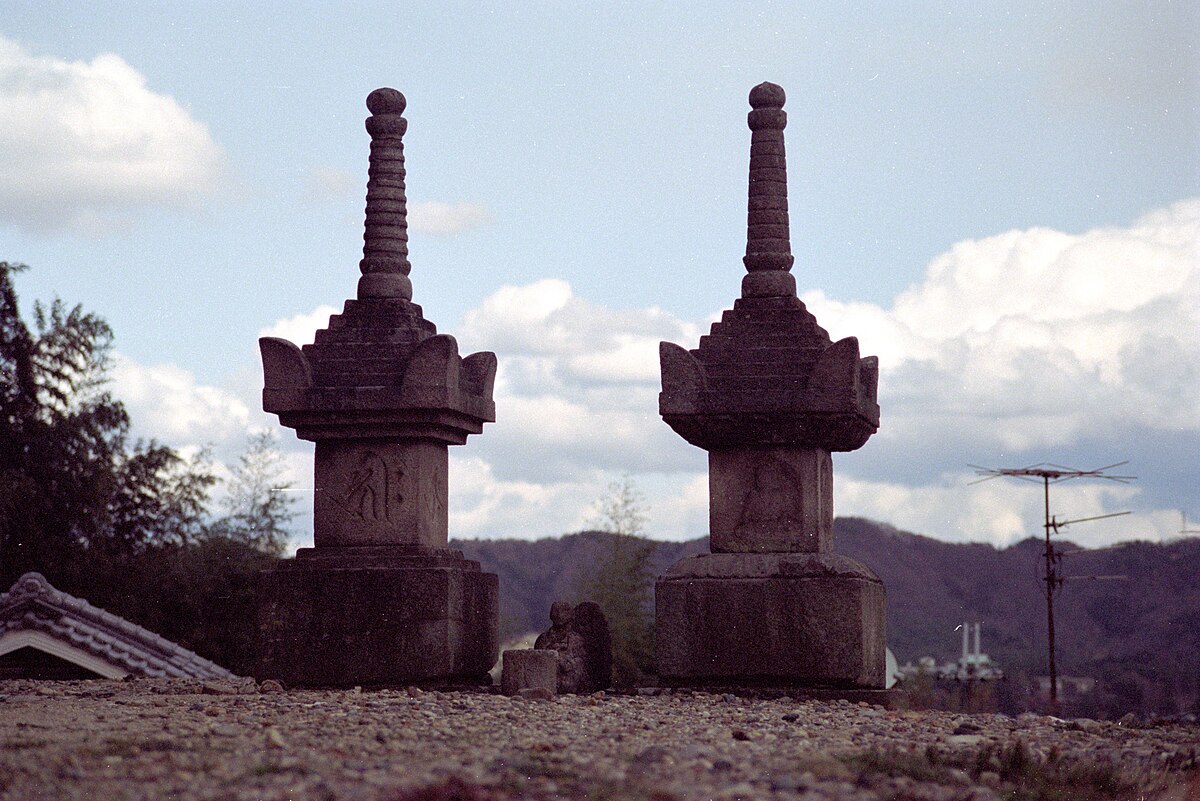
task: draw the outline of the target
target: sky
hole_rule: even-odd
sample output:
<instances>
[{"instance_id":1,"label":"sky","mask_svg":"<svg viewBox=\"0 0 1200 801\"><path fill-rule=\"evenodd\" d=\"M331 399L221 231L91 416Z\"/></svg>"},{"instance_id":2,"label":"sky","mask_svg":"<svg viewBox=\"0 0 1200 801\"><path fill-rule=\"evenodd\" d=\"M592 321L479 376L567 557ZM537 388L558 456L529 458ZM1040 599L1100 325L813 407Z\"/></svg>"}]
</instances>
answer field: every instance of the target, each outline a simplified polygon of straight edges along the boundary
<instances>
[{"instance_id":1,"label":"sky","mask_svg":"<svg viewBox=\"0 0 1200 801\"><path fill-rule=\"evenodd\" d=\"M356 290L368 151L364 99L377 86L394 86L408 97L405 145L414 303L467 353L490 349L498 355L497 421L450 454L450 533L457 538L537 538L583 529L595 520L596 500L625 475L645 494L649 537L679 540L707 534L707 455L675 435L657 415L659 341L691 346L739 293L745 242L748 89L767 79L785 87L793 268L802 299L835 339L852 335L880 362L881 430L858 452L835 455L835 514L863 516L943 540L1008 544L1041 532L1041 487L1004 478L977 484L972 465L1013 468L1048 462L1087 470L1119 462L1130 483L1078 479L1052 489L1052 512L1061 520L1129 511L1130 515L1065 528L1063 535L1088 548L1131 539L1170 540L1200 519L1200 9L1183 2L1000 3L437 3L96 3L8 0L0 17L0 259L31 265L16 281L25 309L58 296L105 317L116 332L112 391L128 405L137 435L235 462L252 430L278 430L300 510L296 542L311 543L312 447L262 412L258 336L284 336L303 345Z\"/></svg>"}]
</instances>

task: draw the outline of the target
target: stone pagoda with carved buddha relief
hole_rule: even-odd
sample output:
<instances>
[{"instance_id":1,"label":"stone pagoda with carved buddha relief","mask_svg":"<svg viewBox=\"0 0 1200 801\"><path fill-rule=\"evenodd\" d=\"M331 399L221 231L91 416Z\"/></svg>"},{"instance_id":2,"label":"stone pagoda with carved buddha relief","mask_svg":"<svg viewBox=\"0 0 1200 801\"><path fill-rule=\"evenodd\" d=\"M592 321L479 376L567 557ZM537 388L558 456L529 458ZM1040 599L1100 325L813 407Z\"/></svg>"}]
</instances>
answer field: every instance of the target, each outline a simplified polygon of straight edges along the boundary
<instances>
[{"instance_id":1,"label":"stone pagoda with carved buddha relief","mask_svg":"<svg viewBox=\"0 0 1200 801\"><path fill-rule=\"evenodd\" d=\"M279 338L260 339L265 381L262 404L302 439L315 442L314 544L263 577L259 597L259 678L278 678L291 685L339 687L396 685L423 682L485 681L498 653L498 578L448 547L448 445L460 445L496 418L492 392L497 360L490 351L461 358L454 337L438 333L413 302L408 258L403 137L405 100L399 92L384 87L369 94L366 127L371 137L363 254L356 296L303 348Z\"/></svg>"},{"instance_id":2,"label":"stone pagoda with carved buddha relief","mask_svg":"<svg viewBox=\"0 0 1200 801\"><path fill-rule=\"evenodd\" d=\"M832 552L832 452L856 450L878 429L879 408L876 402L877 359L861 357L854 336L833 342L797 296L790 244L784 140L784 91L766 82L751 90L748 121L751 132L747 240L741 296L692 351L665 341L660 347L662 382L660 414L687 441L709 452L711 553L681 560L656 582L656 645L659 675L666 684L795 686L838 691L884 688L884 588L870 568Z\"/></svg>"}]
</instances>

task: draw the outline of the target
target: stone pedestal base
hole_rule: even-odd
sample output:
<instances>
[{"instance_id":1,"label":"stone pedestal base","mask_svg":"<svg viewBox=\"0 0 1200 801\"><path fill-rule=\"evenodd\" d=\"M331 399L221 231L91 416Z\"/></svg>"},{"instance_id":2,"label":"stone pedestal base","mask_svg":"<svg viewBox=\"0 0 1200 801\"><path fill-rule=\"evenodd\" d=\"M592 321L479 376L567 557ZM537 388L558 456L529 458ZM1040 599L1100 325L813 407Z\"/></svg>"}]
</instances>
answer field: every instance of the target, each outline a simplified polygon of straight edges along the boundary
<instances>
[{"instance_id":1,"label":"stone pedestal base","mask_svg":"<svg viewBox=\"0 0 1200 801\"><path fill-rule=\"evenodd\" d=\"M885 592L879 577L859 562L837 554L741 554L717 553L682 559L656 582L656 650L660 680L667 685L741 686L756 685L843 689L883 689L885 678Z\"/></svg>"},{"instance_id":2,"label":"stone pedestal base","mask_svg":"<svg viewBox=\"0 0 1200 801\"><path fill-rule=\"evenodd\" d=\"M463 559L461 551L380 546L315 549L302 549L296 557L261 575L258 593L258 679L277 678L288 686L327 687L378 687L437 681L485 683L498 655L498 576L481 572L478 562Z\"/></svg>"}]
</instances>

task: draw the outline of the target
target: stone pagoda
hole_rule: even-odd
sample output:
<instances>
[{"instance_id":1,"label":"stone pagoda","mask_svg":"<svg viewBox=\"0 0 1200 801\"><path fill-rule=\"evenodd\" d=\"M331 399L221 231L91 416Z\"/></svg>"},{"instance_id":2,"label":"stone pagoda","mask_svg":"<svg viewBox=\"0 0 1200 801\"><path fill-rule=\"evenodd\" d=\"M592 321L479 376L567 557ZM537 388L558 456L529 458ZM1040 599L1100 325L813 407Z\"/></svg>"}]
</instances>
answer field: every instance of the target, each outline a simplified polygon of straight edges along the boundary
<instances>
[{"instance_id":1,"label":"stone pagoda","mask_svg":"<svg viewBox=\"0 0 1200 801\"><path fill-rule=\"evenodd\" d=\"M659 675L666 684L810 687L838 691L884 688L884 587L866 566L832 552L832 452L859 449L878 428L877 358L861 358L854 336L834 343L797 296L790 245L784 141L784 90L767 82L751 90L748 123L751 130L747 240L741 296L692 351L666 341L660 345L662 418L684 439L709 452L710 508L710 553L681 560L656 582L656 645Z\"/></svg>"},{"instance_id":2,"label":"stone pagoda","mask_svg":"<svg viewBox=\"0 0 1200 801\"><path fill-rule=\"evenodd\" d=\"M259 598L259 678L277 678L291 685L336 687L484 681L498 654L498 578L447 545L448 445L460 445L496 418L492 394L497 359L489 351L461 358L454 337L438 333L412 299L408 254L403 144L405 98L395 89L382 88L369 94L366 127L371 137L363 254L356 294L304 348L279 338L260 339L264 373L263 407L315 447L314 544L263 577Z\"/></svg>"}]
</instances>

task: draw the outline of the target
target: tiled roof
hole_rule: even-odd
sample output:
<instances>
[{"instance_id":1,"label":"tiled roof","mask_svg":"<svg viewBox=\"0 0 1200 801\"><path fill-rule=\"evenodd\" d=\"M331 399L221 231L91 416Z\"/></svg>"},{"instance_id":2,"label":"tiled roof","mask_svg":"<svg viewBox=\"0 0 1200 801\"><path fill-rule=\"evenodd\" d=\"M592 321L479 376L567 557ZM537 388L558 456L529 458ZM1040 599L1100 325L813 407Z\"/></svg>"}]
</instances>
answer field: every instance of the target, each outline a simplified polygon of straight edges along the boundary
<instances>
[{"instance_id":1,"label":"tiled roof","mask_svg":"<svg viewBox=\"0 0 1200 801\"><path fill-rule=\"evenodd\" d=\"M232 678L231 672L189 650L185 649L146 629L54 588L40 573L30 572L21 576L7 593L0 594L0 650L6 638L13 640L23 632L40 633L132 675L159 678Z\"/></svg>"}]
</instances>

